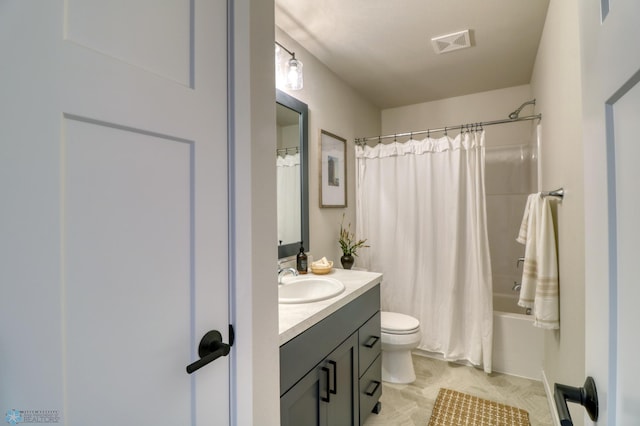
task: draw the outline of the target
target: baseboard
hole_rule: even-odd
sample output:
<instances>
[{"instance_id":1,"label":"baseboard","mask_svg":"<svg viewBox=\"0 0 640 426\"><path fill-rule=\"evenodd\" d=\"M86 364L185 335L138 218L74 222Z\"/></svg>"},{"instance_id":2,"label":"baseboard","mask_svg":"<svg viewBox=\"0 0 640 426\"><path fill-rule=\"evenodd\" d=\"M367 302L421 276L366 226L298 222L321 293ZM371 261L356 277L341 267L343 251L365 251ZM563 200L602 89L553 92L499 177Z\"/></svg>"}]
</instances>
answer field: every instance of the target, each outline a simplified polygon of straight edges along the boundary
<instances>
[{"instance_id":1,"label":"baseboard","mask_svg":"<svg viewBox=\"0 0 640 426\"><path fill-rule=\"evenodd\" d=\"M543 368L541 372L542 376L542 380L547 398L548 403L551 416L552 420L554 426L561 426L561 425L557 409L555 403L553 390L547 379L544 369Z\"/></svg>"}]
</instances>

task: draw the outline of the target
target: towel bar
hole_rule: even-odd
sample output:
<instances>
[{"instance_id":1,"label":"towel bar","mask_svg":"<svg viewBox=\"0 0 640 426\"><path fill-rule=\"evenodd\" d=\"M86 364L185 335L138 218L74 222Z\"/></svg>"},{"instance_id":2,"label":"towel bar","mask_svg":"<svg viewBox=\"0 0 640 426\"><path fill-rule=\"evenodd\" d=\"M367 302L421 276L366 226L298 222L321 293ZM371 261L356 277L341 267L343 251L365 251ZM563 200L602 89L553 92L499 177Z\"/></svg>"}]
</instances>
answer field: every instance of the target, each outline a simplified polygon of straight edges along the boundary
<instances>
[{"instance_id":1,"label":"towel bar","mask_svg":"<svg viewBox=\"0 0 640 426\"><path fill-rule=\"evenodd\" d=\"M562 188L558 188L560 189L552 190L554 191L543 192L540 194L544 197L549 196L558 197L561 199L563 199L564 195L564 189Z\"/></svg>"}]
</instances>

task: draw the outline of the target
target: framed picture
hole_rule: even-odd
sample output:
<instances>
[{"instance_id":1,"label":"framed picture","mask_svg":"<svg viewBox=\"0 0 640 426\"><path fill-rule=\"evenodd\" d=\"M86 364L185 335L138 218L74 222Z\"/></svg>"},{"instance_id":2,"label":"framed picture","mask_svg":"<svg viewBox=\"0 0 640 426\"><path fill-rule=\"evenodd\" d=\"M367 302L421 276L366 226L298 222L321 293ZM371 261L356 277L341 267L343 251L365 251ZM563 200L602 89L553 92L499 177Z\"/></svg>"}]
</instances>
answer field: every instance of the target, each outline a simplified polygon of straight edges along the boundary
<instances>
[{"instance_id":1,"label":"framed picture","mask_svg":"<svg viewBox=\"0 0 640 426\"><path fill-rule=\"evenodd\" d=\"M346 179L346 140L322 129L320 135L320 207L347 207Z\"/></svg>"}]
</instances>

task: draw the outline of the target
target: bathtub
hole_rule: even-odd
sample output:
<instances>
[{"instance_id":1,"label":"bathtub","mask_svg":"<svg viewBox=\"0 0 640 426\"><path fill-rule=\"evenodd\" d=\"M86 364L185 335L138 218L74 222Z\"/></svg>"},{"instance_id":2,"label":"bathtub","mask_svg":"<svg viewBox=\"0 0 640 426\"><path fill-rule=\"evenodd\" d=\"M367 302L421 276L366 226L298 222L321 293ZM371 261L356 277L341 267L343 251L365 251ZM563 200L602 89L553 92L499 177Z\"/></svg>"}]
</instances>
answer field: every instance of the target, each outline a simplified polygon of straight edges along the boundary
<instances>
[{"instance_id":1,"label":"bathtub","mask_svg":"<svg viewBox=\"0 0 640 426\"><path fill-rule=\"evenodd\" d=\"M509 294L494 294L493 341L492 371L542 381L543 340L543 329L533 327L533 316L525 314L525 309L518 306L516 296ZM442 354L430 352L420 349L415 349L412 354L443 360ZM468 362L460 361L461 364L472 365ZM511 312L498 310L497 309L511 310Z\"/></svg>"},{"instance_id":2,"label":"bathtub","mask_svg":"<svg viewBox=\"0 0 640 426\"><path fill-rule=\"evenodd\" d=\"M493 301L494 305L493 364L493 371L534 379L541 380L541 376L543 356L543 329L533 327L533 316L525 314L525 309L517 306L517 297L510 294L494 294Z\"/></svg>"}]
</instances>

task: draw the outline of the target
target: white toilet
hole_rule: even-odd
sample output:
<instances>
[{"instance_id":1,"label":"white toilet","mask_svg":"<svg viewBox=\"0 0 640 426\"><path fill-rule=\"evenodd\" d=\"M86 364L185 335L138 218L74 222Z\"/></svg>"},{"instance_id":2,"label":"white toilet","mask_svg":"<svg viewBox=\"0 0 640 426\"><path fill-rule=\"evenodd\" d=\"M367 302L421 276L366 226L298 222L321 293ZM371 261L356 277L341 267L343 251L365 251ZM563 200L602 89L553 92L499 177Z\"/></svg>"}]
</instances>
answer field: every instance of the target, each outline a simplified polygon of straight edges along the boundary
<instances>
[{"instance_id":1,"label":"white toilet","mask_svg":"<svg viewBox=\"0 0 640 426\"><path fill-rule=\"evenodd\" d=\"M413 382L416 378L411 356L411 350L417 347L421 340L420 323L418 319L408 315L392 312L381 311L381 338L382 360L382 380L393 383L404 384Z\"/></svg>"}]
</instances>

